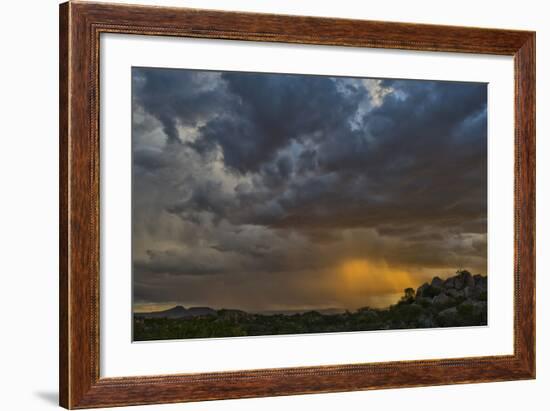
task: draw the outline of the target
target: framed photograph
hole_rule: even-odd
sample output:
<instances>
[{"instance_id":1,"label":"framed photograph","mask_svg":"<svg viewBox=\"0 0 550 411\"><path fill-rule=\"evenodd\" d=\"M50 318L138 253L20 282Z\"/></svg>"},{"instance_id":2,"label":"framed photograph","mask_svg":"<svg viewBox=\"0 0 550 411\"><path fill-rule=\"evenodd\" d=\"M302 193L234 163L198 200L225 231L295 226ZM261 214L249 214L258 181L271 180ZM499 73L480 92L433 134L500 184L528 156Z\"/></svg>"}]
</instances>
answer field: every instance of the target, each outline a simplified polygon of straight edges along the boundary
<instances>
[{"instance_id":1,"label":"framed photograph","mask_svg":"<svg viewBox=\"0 0 550 411\"><path fill-rule=\"evenodd\" d=\"M214 11L191 9L70 2L60 5L60 405L70 409L527 379L535 378L535 32Z\"/></svg>"}]
</instances>

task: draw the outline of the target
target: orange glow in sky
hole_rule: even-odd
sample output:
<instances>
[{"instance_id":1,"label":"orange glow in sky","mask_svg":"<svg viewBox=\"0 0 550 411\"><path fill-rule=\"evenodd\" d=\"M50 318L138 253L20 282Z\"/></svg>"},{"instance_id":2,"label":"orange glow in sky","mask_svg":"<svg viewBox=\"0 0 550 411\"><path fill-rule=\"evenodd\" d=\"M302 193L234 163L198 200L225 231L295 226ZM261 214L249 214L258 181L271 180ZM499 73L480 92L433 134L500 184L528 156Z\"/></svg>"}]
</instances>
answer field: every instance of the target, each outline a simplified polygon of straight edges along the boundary
<instances>
[{"instance_id":1,"label":"orange glow in sky","mask_svg":"<svg viewBox=\"0 0 550 411\"><path fill-rule=\"evenodd\" d=\"M367 295L374 295L396 293L401 293L405 287L416 287L416 282L407 271L392 268L384 261L376 262L368 261L365 259L352 259L344 262L341 266L339 271L341 276L342 282L347 292L360 293L364 293Z\"/></svg>"}]
</instances>

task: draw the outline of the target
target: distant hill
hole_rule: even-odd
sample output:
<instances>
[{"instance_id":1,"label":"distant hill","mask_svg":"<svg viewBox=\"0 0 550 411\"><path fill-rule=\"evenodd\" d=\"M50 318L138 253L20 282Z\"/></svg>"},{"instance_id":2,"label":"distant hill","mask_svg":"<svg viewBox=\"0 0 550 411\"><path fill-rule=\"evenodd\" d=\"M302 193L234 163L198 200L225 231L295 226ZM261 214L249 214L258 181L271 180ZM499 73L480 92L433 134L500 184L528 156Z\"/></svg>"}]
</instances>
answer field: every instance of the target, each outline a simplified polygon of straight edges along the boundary
<instances>
[{"instance_id":1,"label":"distant hill","mask_svg":"<svg viewBox=\"0 0 550 411\"><path fill-rule=\"evenodd\" d=\"M255 312L255 314L270 315L287 315L302 314L307 312L314 311L324 315L339 314L344 313L346 310L342 308L325 308L323 309L318 309L314 310L310 309L305 309L283 310L268 310Z\"/></svg>"},{"instance_id":2,"label":"distant hill","mask_svg":"<svg viewBox=\"0 0 550 411\"><path fill-rule=\"evenodd\" d=\"M178 319L195 317L213 315L217 315L216 311L208 307L192 307L187 309L180 305L174 307L167 310L154 312L144 313L135 313L134 316L136 318L161 318Z\"/></svg>"},{"instance_id":3,"label":"distant hill","mask_svg":"<svg viewBox=\"0 0 550 411\"><path fill-rule=\"evenodd\" d=\"M187 309L182 306L177 306L165 311L134 314L134 337L135 341L171 339L292 334L420 328L479 326L487 324L487 276L471 275L467 270L459 270L456 274L444 280L437 276L415 289L407 288L399 301L385 309L364 307L352 312L335 309L302 312L288 311L257 313L248 313L244 311L227 309L217 310L207 307L192 307Z\"/></svg>"},{"instance_id":4,"label":"distant hill","mask_svg":"<svg viewBox=\"0 0 550 411\"><path fill-rule=\"evenodd\" d=\"M230 313L238 313L256 315L290 315L301 314L312 311L325 315L338 314L343 313L347 310L339 308L329 308L317 310L306 309L298 310L269 310L258 312L248 313L241 310L231 309L215 310L209 307L191 307L188 309L180 305L178 305L166 310L151 312L142 312L133 314L137 318L170 318L174 319L213 315L216 316L219 312Z\"/></svg>"}]
</instances>

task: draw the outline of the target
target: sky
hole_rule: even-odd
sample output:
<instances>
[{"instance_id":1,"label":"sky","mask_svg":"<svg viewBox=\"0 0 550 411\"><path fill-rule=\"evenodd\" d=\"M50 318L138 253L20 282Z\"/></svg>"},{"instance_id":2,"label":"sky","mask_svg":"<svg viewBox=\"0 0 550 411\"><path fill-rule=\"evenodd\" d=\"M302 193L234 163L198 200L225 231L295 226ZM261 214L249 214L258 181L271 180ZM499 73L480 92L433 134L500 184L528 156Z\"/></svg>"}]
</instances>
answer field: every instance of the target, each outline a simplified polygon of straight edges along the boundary
<instances>
[{"instance_id":1,"label":"sky","mask_svg":"<svg viewBox=\"0 0 550 411\"><path fill-rule=\"evenodd\" d=\"M358 78L133 67L132 72L132 121L133 189L132 202L134 310L145 312L177 305L240 309L254 312L337 308L353 310L363 306L382 307L395 302L405 287L417 287L434 276L449 277L459 269L487 274L487 84L479 83Z\"/></svg>"}]
</instances>

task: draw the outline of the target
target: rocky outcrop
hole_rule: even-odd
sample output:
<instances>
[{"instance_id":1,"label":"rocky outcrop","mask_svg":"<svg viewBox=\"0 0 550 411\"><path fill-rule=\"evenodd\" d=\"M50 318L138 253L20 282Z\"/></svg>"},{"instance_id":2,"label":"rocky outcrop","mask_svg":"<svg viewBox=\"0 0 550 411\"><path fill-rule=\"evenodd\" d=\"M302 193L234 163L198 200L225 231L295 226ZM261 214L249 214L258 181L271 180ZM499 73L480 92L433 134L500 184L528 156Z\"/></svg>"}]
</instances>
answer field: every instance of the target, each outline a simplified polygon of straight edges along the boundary
<instances>
[{"instance_id":1,"label":"rocky outcrop","mask_svg":"<svg viewBox=\"0 0 550 411\"><path fill-rule=\"evenodd\" d=\"M443 280L439 277L434 277L430 283L425 283L417 288L414 299L409 303L420 305L424 310L417 320L416 327L429 327L438 326L445 327L467 325L487 325L487 277L479 274L473 275L465 270L460 270L453 276Z\"/></svg>"},{"instance_id":2,"label":"rocky outcrop","mask_svg":"<svg viewBox=\"0 0 550 411\"><path fill-rule=\"evenodd\" d=\"M451 302L453 301L453 298L448 296L446 293L442 292L441 293L435 296L432 300L433 304L441 306L446 306Z\"/></svg>"}]
</instances>

